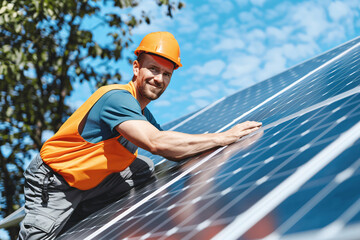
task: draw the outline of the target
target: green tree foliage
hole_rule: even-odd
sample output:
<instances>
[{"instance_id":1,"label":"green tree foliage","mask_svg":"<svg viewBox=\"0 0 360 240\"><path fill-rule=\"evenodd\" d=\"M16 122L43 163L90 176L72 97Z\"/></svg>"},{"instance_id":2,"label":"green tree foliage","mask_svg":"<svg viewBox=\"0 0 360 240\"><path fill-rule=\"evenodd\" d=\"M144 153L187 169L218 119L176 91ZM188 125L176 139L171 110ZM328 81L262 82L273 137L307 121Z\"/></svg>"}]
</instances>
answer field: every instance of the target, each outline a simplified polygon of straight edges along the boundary
<instances>
[{"instance_id":1,"label":"green tree foliage","mask_svg":"<svg viewBox=\"0 0 360 240\"><path fill-rule=\"evenodd\" d=\"M130 12L129 9L138 7L141 2L134 0L115 0L111 1L101 0L64 0L60 1L46 0L0 0L0 147L0 162L1 216L7 216L23 204L22 196L23 190L23 169L24 161L29 159L31 150L39 151L43 143L42 138L44 131L55 132L67 118L73 109L64 101L73 91L72 86L76 80L89 81L99 86L112 82L117 82L121 80L121 73L116 69L106 68L108 61L116 61L123 58L123 50L131 44L131 31L140 24L150 24L150 18L145 11L140 17L129 14L124 18L119 13ZM98 22L98 27L111 29L109 35L110 43L103 44L98 42L94 39L94 31L81 27L89 20ZM167 16L172 17L173 10L182 8L183 4L179 1L171 3L167 0L154 0ZM9 229L11 238L15 238L18 228ZM105 7L113 10L106 13L101 10Z\"/></svg>"}]
</instances>

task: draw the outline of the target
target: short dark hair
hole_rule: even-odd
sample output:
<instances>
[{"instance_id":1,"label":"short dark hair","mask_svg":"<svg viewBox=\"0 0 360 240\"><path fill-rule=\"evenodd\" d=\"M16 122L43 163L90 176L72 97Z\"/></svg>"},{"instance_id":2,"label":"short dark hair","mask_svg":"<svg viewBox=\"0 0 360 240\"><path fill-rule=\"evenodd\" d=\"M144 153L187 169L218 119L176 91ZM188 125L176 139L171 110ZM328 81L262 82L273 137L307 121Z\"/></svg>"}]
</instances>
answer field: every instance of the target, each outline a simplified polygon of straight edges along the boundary
<instances>
[{"instance_id":1,"label":"short dark hair","mask_svg":"<svg viewBox=\"0 0 360 240\"><path fill-rule=\"evenodd\" d=\"M141 60L142 61L144 57L144 53L146 52L141 52L138 56L136 60L141 64Z\"/></svg>"}]
</instances>

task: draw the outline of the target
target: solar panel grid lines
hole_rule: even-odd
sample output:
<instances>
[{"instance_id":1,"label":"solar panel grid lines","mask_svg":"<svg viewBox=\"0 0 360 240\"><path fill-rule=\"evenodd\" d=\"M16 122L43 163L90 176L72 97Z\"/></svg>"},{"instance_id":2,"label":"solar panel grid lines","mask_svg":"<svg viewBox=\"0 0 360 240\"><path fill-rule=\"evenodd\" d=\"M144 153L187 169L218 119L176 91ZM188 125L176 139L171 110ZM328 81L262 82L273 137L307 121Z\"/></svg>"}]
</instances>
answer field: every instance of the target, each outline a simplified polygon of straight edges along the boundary
<instances>
[{"instance_id":1,"label":"solar panel grid lines","mask_svg":"<svg viewBox=\"0 0 360 240\"><path fill-rule=\"evenodd\" d=\"M239 109L233 107L232 111L228 112L227 106L229 106L229 102L232 103L240 102L242 100L246 101L242 104L244 105L248 105L247 101L252 102L255 100L252 94L250 94L249 90L245 90L245 92L241 91L240 94L235 94L227 98L227 102L223 102L222 104L217 104L220 105L218 108L219 111L214 111L214 109L212 109L212 115L209 115L209 112L205 112L201 115L202 119L209 119L215 121L214 117L217 118L220 116L222 116L226 113L227 114L229 119L235 114L239 112ZM190 126L185 126L185 128L181 128L180 132L181 131L186 132L192 132L195 130L193 129L198 129L205 126L203 126L204 121L199 119L195 119L199 126L194 125L193 123L194 121L191 122ZM282 81L282 85L277 84L278 86L277 90L281 87L285 87L287 83L283 82ZM256 85L252 87L255 88L252 92L256 92L259 89L261 89ZM182 125L188 121L186 120L179 123L178 124ZM155 157L154 161L160 161L159 157ZM151 156L151 155L152 154L148 153L144 155ZM271 81L265 81L265 83L271 83ZM250 105L250 108L252 108L256 105ZM195 117L191 116L189 118L193 119ZM199 131L195 133L204 133ZM213 129L210 131L214 131L217 129ZM174 127L170 128L174 130ZM263 85L261 88L264 88ZM258 97L258 99L262 99L260 98ZM215 102L218 103L219 101ZM232 122L230 125L233 124ZM143 152L140 153L143 154ZM253 88L248 88L251 89ZM245 95L246 97L243 96ZM235 113L232 112L237 112Z\"/></svg>"},{"instance_id":2,"label":"solar panel grid lines","mask_svg":"<svg viewBox=\"0 0 360 240\"><path fill-rule=\"evenodd\" d=\"M317 205L322 200L344 181L349 178L354 174L355 169L359 169L360 165L360 159L359 159L348 168L339 173L322 189L312 198L307 203L302 206L273 233L265 239L269 239L273 238L272 236L276 236L281 235L285 232L297 222L307 213ZM351 211L352 215L353 214L360 211L360 209L356 210L351 207L349 208L355 211ZM351 212L345 212L347 216ZM353 206L357 206L356 204ZM325 237L323 233L323 237ZM334 234L334 232L331 233Z\"/></svg>"},{"instance_id":3,"label":"solar panel grid lines","mask_svg":"<svg viewBox=\"0 0 360 240\"><path fill-rule=\"evenodd\" d=\"M359 182L360 178L359 163L360 165L360 140L359 140L328 165L319 173L310 180L292 196L286 200L272 212L277 211L280 218L286 219L279 227L264 239L277 239L281 236L291 236L298 232L304 232L304 229L299 231L299 227L313 229L313 226L309 226L309 223L304 224L305 221L313 220L312 225L317 224L317 219L322 211L327 213L322 229L312 236L311 239L354 239L354 236L359 236L360 228L357 229L357 233L350 238L341 238L340 235L350 227L346 226L354 217L360 213L360 199L356 191L349 191L351 186L355 183ZM337 200L336 196L345 196L340 204L333 205ZM299 208L291 208L295 201L297 206L303 206ZM289 209L281 213L281 209Z\"/></svg>"},{"instance_id":4,"label":"solar panel grid lines","mask_svg":"<svg viewBox=\"0 0 360 240\"><path fill-rule=\"evenodd\" d=\"M350 206L338 219L327 226L318 233L319 237L318 236L319 239L324 238L329 238L332 236L339 234L345 228L345 224L349 222L355 215L355 214L360 212L360 199L358 199L355 203ZM359 231L357 231L358 235ZM356 236L355 234L352 236ZM359 223L358 228L360 225Z\"/></svg>"},{"instance_id":5,"label":"solar panel grid lines","mask_svg":"<svg viewBox=\"0 0 360 240\"><path fill-rule=\"evenodd\" d=\"M283 125L279 123L275 126L276 132L272 134L276 135L274 140L274 136L270 137L264 138L259 142L257 144L257 149L253 150L250 151L254 152L259 151L263 151L263 150L262 146L266 146L267 142L267 141L272 140L273 143L267 147L273 148L277 145L279 146L282 145L277 143L282 142L281 138L282 139L284 139L284 137L288 135L292 132L291 128L294 129L297 124L299 125L298 129L304 128L305 129L309 129L310 126L304 125L302 119L312 119L312 118L317 115L312 113L311 112L312 116L308 115L302 116L304 115L299 115L299 117L292 121L289 121L284 127ZM318 124L326 118L324 118L319 121L320 120L316 120L316 123L314 124L310 122L311 127L315 132L319 130L316 127ZM297 130L299 135L303 133L307 130ZM282 133L280 134L276 134L280 131L282 131ZM268 126L265 126L264 130L266 130ZM273 149L271 154L275 154L274 153ZM264 135L269 135L270 133L266 134ZM350 104L350 108L352 108L351 106ZM287 139L290 140L292 139Z\"/></svg>"},{"instance_id":6,"label":"solar panel grid lines","mask_svg":"<svg viewBox=\"0 0 360 240\"><path fill-rule=\"evenodd\" d=\"M356 125L342 135L307 163L299 168L297 171L278 186L267 195L255 204L244 213L237 217L234 222L230 224L212 239L214 240L221 239L237 239L269 212L293 193L302 185L330 162L350 146L358 139L360 138L360 120Z\"/></svg>"},{"instance_id":7,"label":"solar panel grid lines","mask_svg":"<svg viewBox=\"0 0 360 240\"><path fill-rule=\"evenodd\" d=\"M344 98L352 95L356 93L360 93L360 86L359 86L347 91L340 94L325 100L319 103L313 105L305 109L300 110L300 111L287 116L281 119L271 123L265 126L264 127L263 129L271 128L283 122L305 114L309 112L317 109L324 106L329 105L334 102Z\"/></svg>"},{"instance_id":8,"label":"solar panel grid lines","mask_svg":"<svg viewBox=\"0 0 360 240\"><path fill-rule=\"evenodd\" d=\"M312 106L307 109L302 110L298 113L296 113L283 119L282 122L285 119L293 118L298 115L303 115L301 114L305 112L310 110L308 109L313 109L318 108L321 106L330 104L332 102L337 99L343 98L343 97L351 95L355 93L358 93L360 89L360 87L358 87L344 93L329 99L325 101L318 104ZM276 124L276 125L280 123L278 121L277 123L273 123L269 125L264 128L265 129L272 125ZM308 121L312 118L306 118L307 122ZM276 144L276 143L277 142L273 143ZM338 106L337 109L339 108Z\"/></svg>"},{"instance_id":9,"label":"solar panel grid lines","mask_svg":"<svg viewBox=\"0 0 360 240\"><path fill-rule=\"evenodd\" d=\"M290 86L285 88L285 89L281 91L277 94L274 95L276 96L270 97L270 98L266 100L262 103L260 105L267 103L267 102L276 97L287 90L293 86L291 84ZM225 129L223 128L227 128L229 124L227 125L216 132L222 131ZM247 112L242 115L240 117L241 118L249 113ZM254 108L257 109L259 105L256 107ZM298 81L296 83L300 81L298 79ZM234 123L230 123L231 125ZM238 121L239 118L236 120ZM112 224L111 222L110 225Z\"/></svg>"},{"instance_id":10,"label":"solar panel grid lines","mask_svg":"<svg viewBox=\"0 0 360 240\"><path fill-rule=\"evenodd\" d=\"M244 99L244 92L249 91L251 90L253 93L256 88L261 86L263 84L265 84L271 80L271 79L268 80L263 82L250 88L245 91L242 91L237 94L235 94L226 99L227 100L223 102L231 102L235 97L239 96L239 98ZM201 119L197 118L195 122L202 123L202 125L206 125L207 122L213 120L215 121L219 114L216 111L216 109L212 109L213 115L213 117L205 115L202 116L205 116ZM224 105L218 104L218 107L222 109L221 110L226 111L229 119L232 118L232 121L235 117L233 116L240 116L236 114L243 111L242 110L242 109L237 109L236 113L232 113L231 111L227 111ZM243 109L254 109L254 105L253 105ZM181 131L185 131L186 133L186 126L183 128L178 129ZM255 102L257 101L251 98L251 102ZM194 126L192 126L191 130L194 130ZM207 130L211 131L215 131L213 129ZM270 96L273 96L273 93L271 93ZM250 96L252 95L250 94L245 94ZM275 90L279 91L279 88ZM282 87L282 88L286 85L280 87ZM265 91L266 93L266 89L265 87ZM225 118L222 119L226 120ZM200 128L201 130L201 125ZM200 133L202 132L197 132Z\"/></svg>"},{"instance_id":11,"label":"solar panel grid lines","mask_svg":"<svg viewBox=\"0 0 360 240\"><path fill-rule=\"evenodd\" d=\"M273 118L279 118L293 113L293 111L300 110L299 105L300 105L304 108L312 105L324 99L315 96L319 96L319 92L315 91L313 96L311 96L310 101L308 101L300 100L304 102L302 103L301 103L295 99L295 100L291 101L287 101L287 96L283 96L283 99L285 99L284 103L279 104L278 101L275 106L275 102L273 103L274 107L268 107L265 109L260 109L257 114L256 117L269 118L271 119L266 119L264 120L270 122L275 121L277 120ZM286 109L288 110L286 111L281 112L281 108ZM294 107L289 108L289 104L290 102L293 106ZM355 87L359 84L359 81L357 80ZM332 94L328 97L334 96L334 94ZM344 91L348 89L346 89L342 89L343 92ZM337 91L336 93L340 93L341 91ZM273 111L271 110L276 110L277 111ZM289 112L289 110L292 111L292 112ZM268 113L270 112L271 114Z\"/></svg>"},{"instance_id":12,"label":"solar panel grid lines","mask_svg":"<svg viewBox=\"0 0 360 240\"><path fill-rule=\"evenodd\" d=\"M198 112L199 111L200 111L203 109L199 109L198 111L192 112L186 115L172 121L161 126L164 130L167 130L180 123L187 119Z\"/></svg>"},{"instance_id":13,"label":"solar panel grid lines","mask_svg":"<svg viewBox=\"0 0 360 240\"><path fill-rule=\"evenodd\" d=\"M292 68L287 71L219 101L212 107L183 123L191 114L172 125L180 124L176 130L202 133L219 131L230 122L253 108L258 107L255 111L247 113L246 119L263 121L264 127L254 135L246 137L238 142L210 155L203 155L187 162L176 164L166 162L157 166L158 180L143 189L133 191L127 196L86 219L63 235L60 239L83 239L91 234L97 239L166 239L170 238L193 239L209 239L233 223L288 179L295 174L341 137L343 132L349 132L360 121L359 67L359 37L351 42ZM258 232L258 225L268 230L267 235L276 239L295 239L313 233L317 236L327 236L323 229L327 228L341 236L355 236L356 226L360 221L359 203L360 193L350 185L359 179L360 169L356 169L355 161L351 155L359 145L358 141L343 151L317 172L292 194L273 208L247 230L241 238L246 239L254 239L253 231ZM320 210L323 203L330 204L336 195L351 190L344 202L343 212L335 211L331 212L333 223L321 218ZM304 79L266 103L262 102L301 78ZM320 220L315 224L309 225L309 217ZM298 201L302 204L293 211L289 211L289 206L292 210ZM304 191L313 194L303 196ZM133 206L143 202L129 212ZM319 69L307 76L313 69ZM346 50L350 51L337 57ZM153 197L143 201L152 194ZM104 228L111 221L113 223Z\"/></svg>"},{"instance_id":14,"label":"solar panel grid lines","mask_svg":"<svg viewBox=\"0 0 360 240\"><path fill-rule=\"evenodd\" d=\"M351 240L356 239L358 239L353 237L357 235L358 235L359 231L357 230L360 228L360 224L358 225L354 224L333 235L331 235L331 233L332 229L327 229L328 233L325 234L326 237L322 237L318 231L311 231L303 233L287 235L285 236L280 236L272 238L274 239L278 239L281 237L281 239L286 240L293 240L314 239L323 239L332 240L347 239ZM341 227L342 223L336 223L340 225L338 226L332 226L335 228ZM336 233L336 228L335 231Z\"/></svg>"},{"instance_id":15,"label":"solar panel grid lines","mask_svg":"<svg viewBox=\"0 0 360 240\"><path fill-rule=\"evenodd\" d=\"M212 109L212 115L209 110L204 112L206 113L201 115L202 118L195 118L195 121L191 122L190 126L186 125L178 130L181 131L195 133L203 133L197 130L206 127L206 123L216 121L216 118L220 115L226 113L229 119L232 117L234 119L237 113L241 113L242 108L238 108L228 109L225 106L229 105L227 103L219 104L218 106L221 113L215 109ZM245 106L249 104L247 99L250 98L252 103L257 100L253 96L250 92L255 92L261 88L266 90L270 89L266 86L272 83L273 79L282 78L285 72L251 87L233 95L228 97L226 101L229 102L235 101L236 102L241 101L245 101ZM279 85L277 80L275 83L279 87L274 90L278 91L280 87L284 87L286 85ZM301 67L301 65L311 65L309 63L305 64L302 64L287 71L291 71L294 69ZM313 81L315 81L319 74L315 72ZM323 58L327 61L329 57L334 57L334 54L330 54L327 58ZM214 131L217 129L210 128L209 132ZM308 99L311 99L315 94L314 92ZM251 105L246 109L253 108L254 105ZM299 104L301 108L305 102ZM151 156L149 152L144 155ZM157 156L154 161L159 161ZM355 80L352 84L358 84ZM332 52L339 52L336 49ZM270 91L269 94L271 95L274 93ZM224 116L223 117L224 120L228 121ZM197 121L197 125L192 124ZM276 110L274 108L268 111ZM286 79L291 82L290 78ZM274 116L277 112L274 112ZM293 73L289 75L294 75ZM305 94L310 94L309 92ZM355 62L355 60L352 61ZM264 91L261 92L264 93ZM180 124L183 125L183 123ZM359 58L354 58L357 59ZM320 62L323 63L325 62Z\"/></svg>"},{"instance_id":16,"label":"solar panel grid lines","mask_svg":"<svg viewBox=\"0 0 360 240\"><path fill-rule=\"evenodd\" d=\"M253 171L256 172L258 171ZM267 175L269 175L268 173ZM267 178L268 178L268 177L267 176Z\"/></svg>"},{"instance_id":17,"label":"solar panel grid lines","mask_svg":"<svg viewBox=\"0 0 360 240\"><path fill-rule=\"evenodd\" d=\"M146 196L157 189L144 187L140 191L136 191L135 195L130 194L125 196L121 199L121 203L123 204L121 208L117 209L117 211L112 211L113 207L114 206L110 205L102 210L106 212L99 214L101 215L96 214L89 217L83 221L78 224L78 227L82 230L89 228L82 232L78 231L73 232L70 234L66 233L61 236L66 238L69 234L70 235L69 239L83 239L93 232L97 230L102 226L104 221L107 222L119 215L127 211L133 206L133 202L138 202L142 200Z\"/></svg>"},{"instance_id":18,"label":"solar panel grid lines","mask_svg":"<svg viewBox=\"0 0 360 240\"><path fill-rule=\"evenodd\" d=\"M92 239L112 225L127 215L135 209L142 205L143 203L148 201L150 199L157 194L161 192L165 189L170 185L175 182L182 177L188 173L186 172L174 179L167 184L158 189L154 192L146 197L141 201L136 204L123 213L106 224L101 228L92 234L88 236L85 240L89 240ZM212 154L209 155L196 164L194 168L206 161L214 155L222 150L224 147L217 150Z\"/></svg>"},{"instance_id":19,"label":"solar panel grid lines","mask_svg":"<svg viewBox=\"0 0 360 240\"><path fill-rule=\"evenodd\" d=\"M199 111L190 116L181 122L174 126L169 129L169 131L171 131L178 128L179 127L187 122L191 120L197 116L201 114L214 106L218 103L225 99L225 97L224 97L220 99L211 104Z\"/></svg>"}]
</instances>

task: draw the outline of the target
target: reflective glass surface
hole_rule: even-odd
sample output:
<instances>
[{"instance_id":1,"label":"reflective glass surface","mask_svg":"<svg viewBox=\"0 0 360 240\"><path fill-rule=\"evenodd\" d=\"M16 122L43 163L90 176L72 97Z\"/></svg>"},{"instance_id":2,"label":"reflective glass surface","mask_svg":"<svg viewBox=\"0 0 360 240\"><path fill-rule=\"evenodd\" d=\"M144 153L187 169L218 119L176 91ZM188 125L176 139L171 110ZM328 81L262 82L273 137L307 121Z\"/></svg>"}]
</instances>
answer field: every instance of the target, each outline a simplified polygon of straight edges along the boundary
<instances>
[{"instance_id":1,"label":"reflective glass surface","mask_svg":"<svg viewBox=\"0 0 360 240\"><path fill-rule=\"evenodd\" d=\"M351 133L353 127L360 122L360 51L359 38L350 42L251 87L230 96L197 115L191 114L169 124L165 129L170 129L178 125L175 130L190 133L215 132L226 129L239 122L250 120L263 121L263 128L254 134L226 147L208 152L180 163L162 162L163 158L143 151L141 153L151 157L157 165L156 170L156 180L140 189L133 190L119 200L86 218L62 235L59 239L83 239L101 229L93 239L207 239L216 236L233 223L237 222L240 216L246 216L249 209L256 208L257 203L265 199L282 184L291 180L300 170L314 162L320 154L325 155L324 160L328 162L300 185L297 189L287 195L241 234L231 236L237 239L257 239L266 237L273 239L309 236L313 239L324 239L330 228L333 238L346 233L355 238L360 236L360 137L335 147L340 149L338 154L334 155L329 145L339 140L342 135ZM348 53L341 55L344 51L353 47Z\"/></svg>"}]
</instances>

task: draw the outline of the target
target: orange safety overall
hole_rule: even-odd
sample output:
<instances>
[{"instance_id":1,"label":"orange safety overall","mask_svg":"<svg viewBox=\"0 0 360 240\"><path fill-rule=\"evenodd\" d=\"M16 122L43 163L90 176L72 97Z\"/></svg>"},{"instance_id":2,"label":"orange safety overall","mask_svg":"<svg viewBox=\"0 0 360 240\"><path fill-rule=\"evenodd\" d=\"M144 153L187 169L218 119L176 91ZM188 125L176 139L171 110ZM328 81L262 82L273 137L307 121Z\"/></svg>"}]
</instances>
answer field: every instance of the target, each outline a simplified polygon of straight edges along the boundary
<instances>
[{"instance_id":1,"label":"orange safety overall","mask_svg":"<svg viewBox=\"0 0 360 240\"><path fill-rule=\"evenodd\" d=\"M109 91L117 89L122 90L128 90L136 99L136 92L133 83L129 82L128 84L124 85L117 84L105 86L100 88L78 109L70 117L61 127L55 135L45 142L40 152L40 155L44 162L55 172L61 175L69 185L81 190L87 190L95 187L109 175L115 172L120 172L129 166L133 162L137 155L130 152L122 145L118 141L119 136L96 143L92 143L88 142L82 138L81 133L84 124L86 120L87 115L93 106L103 95Z\"/></svg>"}]
</instances>

